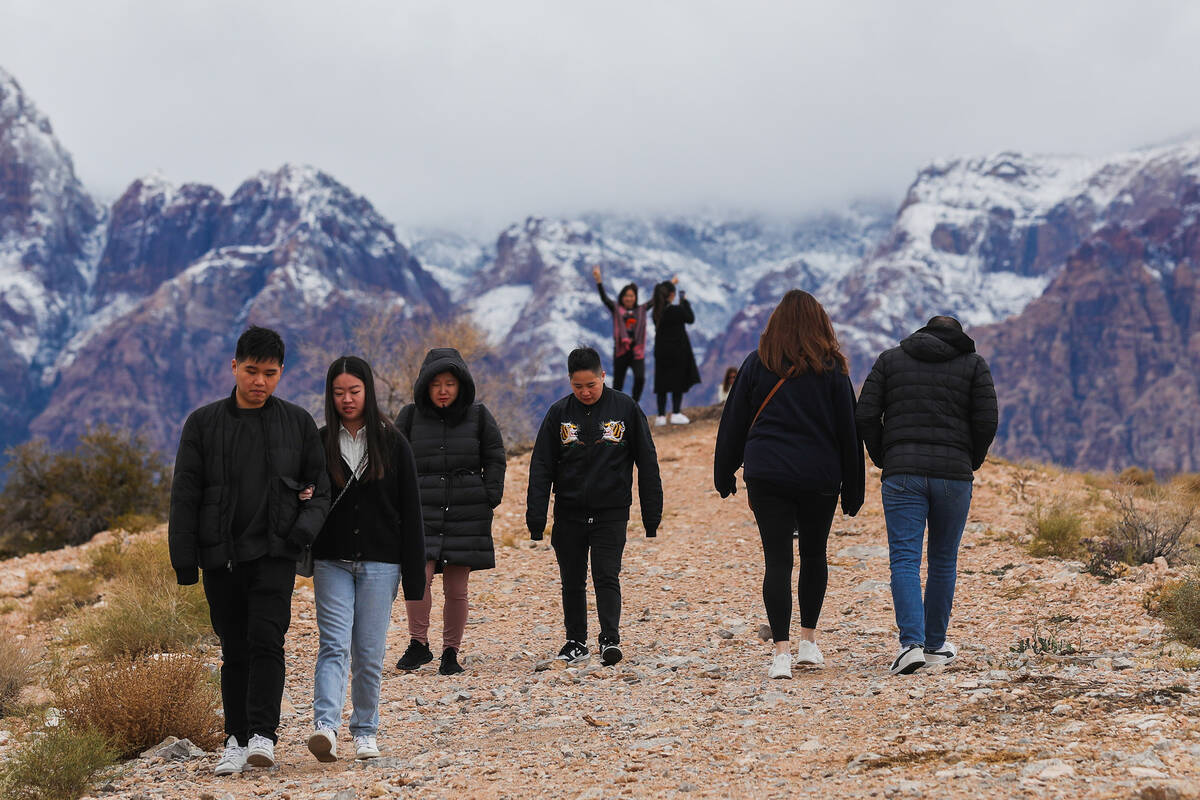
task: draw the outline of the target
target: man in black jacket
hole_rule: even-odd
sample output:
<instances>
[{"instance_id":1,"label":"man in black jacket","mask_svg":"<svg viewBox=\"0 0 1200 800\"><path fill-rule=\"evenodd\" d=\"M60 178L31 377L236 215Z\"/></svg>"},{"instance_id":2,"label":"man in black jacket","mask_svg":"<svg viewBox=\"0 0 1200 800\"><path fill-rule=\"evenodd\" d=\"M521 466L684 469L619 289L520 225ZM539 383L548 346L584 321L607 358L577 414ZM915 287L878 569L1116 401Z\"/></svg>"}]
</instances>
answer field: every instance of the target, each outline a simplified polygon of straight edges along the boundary
<instances>
[{"instance_id":1,"label":"man in black jacket","mask_svg":"<svg viewBox=\"0 0 1200 800\"><path fill-rule=\"evenodd\" d=\"M599 354L593 348L579 348L569 353L567 365L573 393L552 404L541 425L531 458L526 521L532 540L542 540L547 521L547 509L552 486L556 497L552 541L560 571L566 642L557 657L573 664L585 662L591 654L587 646L586 584L589 548L600 628L599 645L602 663L612 666L622 658L619 631L621 600L619 576L632 497L633 467L637 466L642 519L647 537L655 537L662 516L662 489L655 449L644 413L628 395L606 388Z\"/></svg>"},{"instance_id":2,"label":"man in black jacket","mask_svg":"<svg viewBox=\"0 0 1200 800\"><path fill-rule=\"evenodd\" d=\"M312 417L301 408L272 396L283 371L284 345L276 331L252 326L239 338L232 364L235 387L230 397L199 408L189 416L182 431L172 483L168 536L171 560L181 586L197 583L201 569L211 620L222 647L221 687L227 738L225 751L215 770L219 776L241 772L245 765L272 766L285 675L284 638L288 627L296 560L318 535L329 508L329 486L321 440Z\"/></svg>"},{"instance_id":3,"label":"man in black jacket","mask_svg":"<svg viewBox=\"0 0 1200 800\"><path fill-rule=\"evenodd\" d=\"M945 638L955 590L957 553L969 510L974 470L982 465L997 428L997 400L989 367L955 318L939 315L896 347L881 353L863 386L855 418L871 459L882 469L882 495L889 542L892 592L901 648L890 669L893 674L909 674L928 664L947 663L957 656L957 648ZM927 581L923 600L920 576L921 549L927 521L929 532Z\"/></svg>"}]
</instances>

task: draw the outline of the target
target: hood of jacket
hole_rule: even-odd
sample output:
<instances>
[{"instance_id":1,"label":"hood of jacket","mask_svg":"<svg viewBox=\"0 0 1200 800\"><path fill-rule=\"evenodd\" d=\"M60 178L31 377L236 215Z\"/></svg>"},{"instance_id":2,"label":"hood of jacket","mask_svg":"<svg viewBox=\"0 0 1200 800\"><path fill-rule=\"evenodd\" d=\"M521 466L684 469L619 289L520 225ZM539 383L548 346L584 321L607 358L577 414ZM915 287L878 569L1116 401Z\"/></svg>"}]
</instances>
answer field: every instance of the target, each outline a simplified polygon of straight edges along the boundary
<instances>
[{"instance_id":1,"label":"hood of jacket","mask_svg":"<svg viewBox=\"0 0 1200 800\"><path fill-rule=\"evenodd\" d=\"M474 402L476 393L475 384L465 361L459 352L453 348L434 348L427 353L413 387L413 401L418 409L430 413L455 418L461 417ZM429 388L435 376L445 372L453 374L459 382L459 392L454 402L444 411L435 407L429 396Z\"/></svg>"},{"instance_id":2,"label":"hood of jacket","mask_svg":"<svg viewBox=\"0 0 1200 800\"><path fill-rule=\"evenodd\" d=\"M928 362L941 362L948 361L961 355L975 352L975 345L972 339L963 332L943 327L926 327L920 329L902 341L900 345L904 352L918 360Z\"/></svg>"}]
</instances>

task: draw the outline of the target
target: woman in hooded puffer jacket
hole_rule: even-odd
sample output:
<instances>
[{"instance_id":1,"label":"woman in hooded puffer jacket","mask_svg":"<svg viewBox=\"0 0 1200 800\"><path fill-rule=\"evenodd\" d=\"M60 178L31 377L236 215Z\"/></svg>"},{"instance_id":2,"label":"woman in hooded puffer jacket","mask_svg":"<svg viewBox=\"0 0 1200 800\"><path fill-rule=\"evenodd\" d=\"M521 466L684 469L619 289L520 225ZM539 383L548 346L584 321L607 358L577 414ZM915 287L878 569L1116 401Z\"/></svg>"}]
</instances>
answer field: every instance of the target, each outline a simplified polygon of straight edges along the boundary
<instances>
[{"instance_id":1,"label":"woman in hooded puffer jacket","mask_svg":"<svg viewBox=\"0 0 1200 800\"><path fill-rule=\"evenodd\" d=\"M442 573L444 594L442 650L439 672L446 676L464 671L457 660L468 615L467 585L471 570L495 567L495 555L491 532L493 509L502 501L506 461L502 436L495 419L483 404L475 402L475 385L464 358L454 348L435 348L426 355L413 389L414 402L404 407L396 418L396 427L408 438L416 459L424 523L426 558L426 590L421 601L406 601L410 643L396 668L411 671L433 660L428 638L433 574Z\"/></svg>"}]
</instances>

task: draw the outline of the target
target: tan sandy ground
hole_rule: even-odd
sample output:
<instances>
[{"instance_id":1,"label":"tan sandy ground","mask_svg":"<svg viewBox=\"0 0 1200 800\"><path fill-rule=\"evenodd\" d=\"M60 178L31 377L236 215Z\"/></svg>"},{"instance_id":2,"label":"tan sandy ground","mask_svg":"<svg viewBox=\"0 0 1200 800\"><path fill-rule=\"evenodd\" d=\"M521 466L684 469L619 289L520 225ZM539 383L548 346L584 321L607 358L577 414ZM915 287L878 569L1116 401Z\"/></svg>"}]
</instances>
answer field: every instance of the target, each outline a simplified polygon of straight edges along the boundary
<instances>
[{"instance_id":1,"label":"tan sandy ground","mask_svg":"<svg viewBox=\"0 0 1200 800\"><path fill-rule=\"evenodd\" d=\"M765 618L761 601L761 547L743 493L722 502L710 486L714 420L657 433L667 501L659 538L647 541L634 514L623 570L625 660L614 668L534 669L563 644L557 569L548 543L529 543L523 525L527 456L513 458L496 527L498 568L471 577L472 612L463 650L467 674L442 678L431 665L409 675L391 668L408 641L402 603L397 603L383 690L380 760L319 764L305 749L317 639L310 583L299 582L289 638L287 690L295 709L281 725L277 767L219 780L211 775L215 755L187 762L134 761L98 796L130 798L313 798L387 796L496 798L977 796L982 797L1200 797L1200 673L1185 670L1141 604L1148 585L1163 572L1150 565L1108 585L1062 561L1031 559L1020 544L1031 503L1082 487L1080 476L1041 471L1017 497L1018 468L990 462L981 472L960 558L960 579L951 635L963 652L951 668L895 678L885 672L896 647L877 471L869 475L867 504L856 519L837 517L829 544L831 575L818 638L828 664L781 682L766 679L770 648L757 635ZM1010 649L1036 629L1066 637L1089 658L1019 655ZM434 653L439 650L440 581L435 586ZM21 558L25 570L63 554ZM1133 667L1113 670L1113 655L1129 654ZM343 728L341 748L352 748Z\"/></svg>"}]
</instances>

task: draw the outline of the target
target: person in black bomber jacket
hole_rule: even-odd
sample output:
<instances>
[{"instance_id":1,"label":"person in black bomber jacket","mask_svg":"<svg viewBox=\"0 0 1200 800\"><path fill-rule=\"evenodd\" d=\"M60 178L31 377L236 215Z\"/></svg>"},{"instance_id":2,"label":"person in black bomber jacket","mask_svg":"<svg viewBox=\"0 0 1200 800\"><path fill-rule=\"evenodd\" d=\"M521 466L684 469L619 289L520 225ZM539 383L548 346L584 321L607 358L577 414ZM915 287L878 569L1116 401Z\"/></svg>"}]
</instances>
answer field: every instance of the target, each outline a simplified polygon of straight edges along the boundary
<instances>
[{"instance_id":1,"label":"person in black bomber jacket","mask_svg":"<svg viewBox=\"0 0 1200 800\"><path fill-rule=\"evenodd\" d=\"M235 387L229 398L198 408L185 421L175 462L171 493L168 536L171 561L181 585L196 584L201 569L211 620L222 647L221 688L227 742L215 771L218 775L240 773L246 765L272 766L285 675L284 638L289 625L296 560L320 532L330 502L323 450L315 423L304 409L272 396L283 370L284 345L277 332L253 326L239 338L232 364Z\"/></svg>"},{"instance_id":2,"label":"person in black bomber jacket","mask_svg":"<svg viewBox=\"0 0 1200 800\"><path fill-rule=\"evenodd\" d=\"M939 315L895 347L880 354L861 390L856 419L871 458L882 470L882 495L889 542L892 592L901 648L890 669L893 674L909 674L928 664L946 663L956 657L957 647L945 639L954 596L958 550L970 506L974 470L982 465L997 428L997 400L989 367L955 318ZM928 522L928 569L924 597L920 580L921 549Z\"/></svg>"},{"instance_id":3,"label":"person in black bomber jacket","mask_svg":"<svg viewBox=\"0 0 1200 800\"><path fill-rule=\"evenodd\" d=\"M415 461L407 441L379 412L371 367L366 361L353 355L336 359L327 370L324 405L325 426L321 430L334 500L322 531L313 546L313 579L319 642L314 679L313 715L315 731L308 739L308 748L321 761L335 761L349 674L353 711L348 724L358 759L378 757L379 697L391 610L402 582L406 599L415 600L425 592L423 524Z\"/></svg>"},{"instance_id":4,"label":"person in black bomber jacket","mask_svg":"<svg viewBox=\"0 0 1200 800\"><path fill-rule=\"evenodd\" d=\"M843 513L854 517L864 500L865 464L854 418L854 390L829 317L816 299L806 291L788 291L768 320L757 350L751 353L738 371L723 410L714 455L714 484L722 499L736 492L735 471L743 465L749 500L759 528L765 564L762 594L776 649L767 675L772 678L790 678L791 577L793 569L793 531L797 531L801 565L797 588L801 617L800 640L795 663L819 666L825 662L814 638L827 584L826 544L840 493Z\"/></svg>"},{"instance_id":5,"label":"person in black bomber jacket","mask_svg":"<svg viewBox=\"0 0 1200 800\"><path fill-rule=\"evenodd\" d=\"M606 388L599 354L592 348L578 348L569 354L567 364L573 393L552 404L539 429L531 458L527 501L526 524L534 541L543 539L551 488L555 496L552 543L560 569L566 641L557 658L577 664L588 660L586 583L589 549L600 625L599 646L604 665L616 664L622 657L619 631L621 600L619 576L632 497L633 467L637 465L642 521L647 537L655 537L662 517L662 490L656 453L644 413L628 395Z\"/></svg>"},{"instance_id":6,"label":"person in black bomber jacket","mask_svg":"<svg viewBox=\"0 0 1200 800\"><path fill-rule=\"evenodd\" d=\"M401 670L413 670L432 660L428 639L433 574L441 572L444 595L442 649L439 674L452 675L463 671L457 659L468 617L468 579L472 570L493 568L496 564L492 535L493 509L501 503L507 462L500 428L486 406L475 402L475 384L464 358L454 348L435 348L427 353L413 388L414 402L401 409L395 424L407 437L415 453L424 513L427 587L421 600L407 602L410 645L396 665Z\"/></svg>"}]
</instances>

